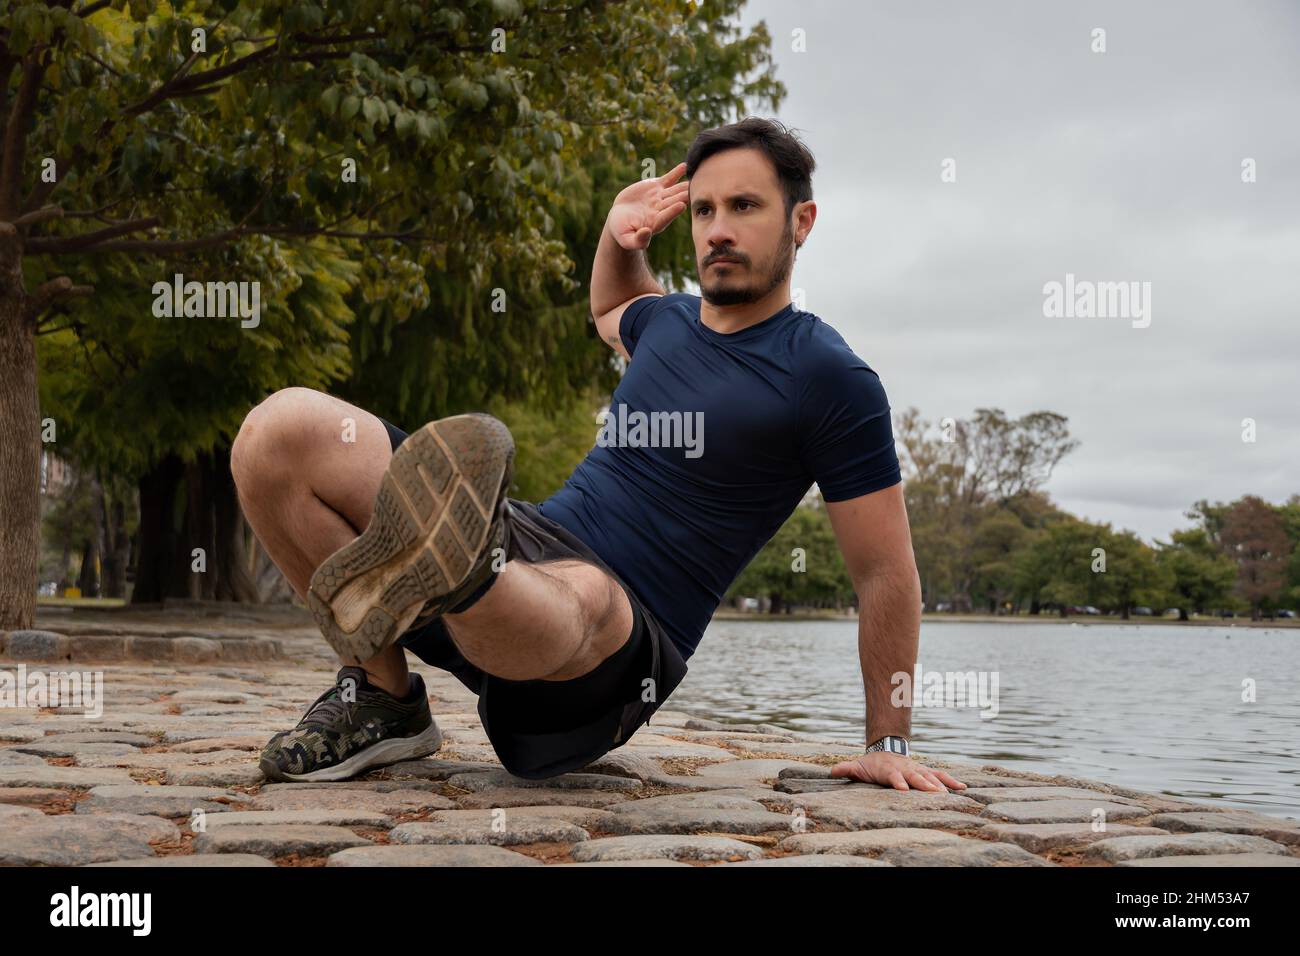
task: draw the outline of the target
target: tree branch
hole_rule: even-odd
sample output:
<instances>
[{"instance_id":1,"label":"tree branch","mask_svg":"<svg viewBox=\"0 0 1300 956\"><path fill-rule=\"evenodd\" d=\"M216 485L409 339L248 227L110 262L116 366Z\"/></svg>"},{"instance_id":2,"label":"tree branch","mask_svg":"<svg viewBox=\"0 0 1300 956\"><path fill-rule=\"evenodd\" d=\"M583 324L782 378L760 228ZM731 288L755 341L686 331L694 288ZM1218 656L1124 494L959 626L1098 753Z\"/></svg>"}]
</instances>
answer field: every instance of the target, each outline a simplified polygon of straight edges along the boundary
<instances>
[{"instance_id":1,"label":"tree branch","mask_svg":"<svg viewBox=\"0 0 1300 956\"><path fill-rule=\"evenodd\" d=\"M36 291L28 297L24 305L24 316L27 321L35 324L36 319L51 305L60 299L76 296L87 296L93 294L95 287L87 285L76 285L66 275L43 283Z\"/></svg>"},{"instance_id":2,"label":"tree branch","mask_svg":"<svg viewBox=\"0 0 1300 956\"><path fill-rule=\"evenodd\" d=\"M87 254L96 254L120 252L160 255L182 254L209 248L240 238L253 235L313 237L318 236L368 241L376 240L419 241L437 242L442 237L406 232L357 232L314 228L292 229L287 227L273 228L258 228L236 227L209 236L186 240L123 240L99 243L83 251ZM59 254L62 250L41 250L46 254Z\"/></svg>"},{"instance_id":3,"label":"tree branch","mask_svg":"<svg viewBox=\"0 0 1300 956\"><path fill-rule=\"evenodd\" d=\"M105 62L93 53L86 51L85 55L94 62L113 75L118 78L122 78L123 74L114 67Z\"/></svg>"},{"instance_id":4,"label":"tree branch","mask_svg":"<svg viewBox=\"0 0 1300 956\"><path fill-rule=\"evenodd\" d=\"M98 11L111 5L111 0L98 0L76 11L77 16L83 18L87 17Z\"/></svg>"},{"instance_id":5,"label":"tree branch","mask_svg":"<svg viewBox=\"0 0 1300 956\"><path fill-rule=\"evenodd\" d=\"M255 234L257 230L248 230L241 227L237 227L207 236L189 240L168 241L164 240L120 240L100 243L83 251L89 254L97 254L115 252L139 252L165 255L182 253L209 248L239 238L244 235ZM58 250L46 254L61 254Z\"/></svg>"},{"instance_id":6,"label":"tree branch","mask_svg":"<svg viewBox=\"0 0 1300 956\"><path fill-rule=\"evenodd\" d=\"M13 68L18 61L15 57L8 53L7 43L0 54L0 111L7 100L9 83ZM0 115L0 142L4 141L7 125L4 117Z\"/></svg>"},{"instance_id":7,"label":"tree branch","mask_svg":"<svg viewBox=\"0 0 1300 956\"><path fill-rule=\"evenodd\" d=\"M365 240L376 239L411 240L424 240L433 241L439 237L418 234L412 230L401 232L366 232L344 231L311 227L305 228L274 227L265 229L255 230L259 234L268 235L319 236Z\"/></svg>"},{"instance_id":8,"label":"tree branch","mask_svg":"<svg viewBox=\"0 0 1300 956\"><path fill-rule=\"evenodd\" d=\"M265 59L278 50L279 45L278 41L269 46L222 66L184 77L181 71L142 100L124 111L125 116L135 116L148 111L176 94L180 90L197 88L206 86L244 71ZM182 67L182 72L191 63L197 54L192 54Z\"/></svg>"},{"instance_id":9,"label":"tree branch","mask_svg":"<svg viewBox=\"0 0 1300 956\"><path fill-rule=\"evenodd\" d=\"M61 207L54 205L49 205L23 214L13 220L13 225L20 227L32 225L49 220L63 217L64 213Z\"/></svg>"},{"instance_id":10,"label":"tree branch","mask_svg":"<svg viewBox=\"0 0 1300 956\"><path fill-rule=\"evenodd\" d=\"M32 114L45 68L41 60L42 48L33 52L23 63L23 79L5 127L3 163L0 167L0 218L10 219L18 212L19 198L19 185L26 142L28 122Z\"/></svg>"},{"instance_id":11,"label":"tree branch","mask_svg":"<svg viewBox=\"0 0 1300 956\"><path fill-rule=\"evenodd\" d=\"M87 219L97 219L111 225L111 221L104 219L102 214L114 207L135 197L123 197L105 204L96 209L83 211L63 211L63 217L70 219L76 218Z\"/></svg>"},{"instance_id":12,"label":"tree branch","mask_svg":"<svg viewBox=\"0 0 1300 956\"><path fill-rule=\"evenodd\" d=\"M68 237L39 237L27 239L25 251L36 254L63 254L86 251L91 247L117 237L141 230L156 227L161 221L155 217L146 217L113 224L103 229Z\"/></svg>"},{"instance_id":13,"label":"tree branch","mask_svg":"<svg viewBox=\"0 0 1300 956\"><path fill-rule=\"evenodd\" d=\"M24 211L30 211L44 204L50 195L65 178L76 162L86 156L85 150L78 145L73 151L72 155L67 158L56 156L55 161L56 177L54 181L38 181L33 187L23 206ZM99 135L102 140L105 131L102 127Z\"/></svg>"}]
</instances>

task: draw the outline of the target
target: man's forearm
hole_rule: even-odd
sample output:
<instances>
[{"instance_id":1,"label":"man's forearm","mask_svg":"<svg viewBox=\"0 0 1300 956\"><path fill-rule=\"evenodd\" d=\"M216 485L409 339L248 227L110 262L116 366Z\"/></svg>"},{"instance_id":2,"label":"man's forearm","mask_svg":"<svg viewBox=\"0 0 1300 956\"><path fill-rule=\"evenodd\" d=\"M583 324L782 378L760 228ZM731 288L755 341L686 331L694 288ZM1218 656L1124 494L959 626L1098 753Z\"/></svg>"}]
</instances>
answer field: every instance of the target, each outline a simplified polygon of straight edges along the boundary
<instances>
[{"instance_id":1,"label":"man's forearm","mask_svg":"<svg viewBox=\"0 0 1300 956\"><path fill-rule=\"evenodd\" d=\"M665 290L655 278L649 266L646 251L638 249L630 250L623 248L612 235L607 222L603 228L593 264L590 292L590 305L593 316L602 316L632 298L649 293L665 294Z\"/></svg>"},{"instance_id":2,"label":"man's forearm","mask_svg":"<svg viewBox=\"0 0 1300 956\"><path fill-rule=\"evenodd\" d=\"M867 579L859 588L859 650L866 701L866 746L886 735L911 736L911 695L906 698L907 706L896 706L892 699L895 688L894 675L905 672L910 687L918 650L921 615L921 597L919 580L914 571L910 574L878 575Z\"/></svg>"}]
</instances>

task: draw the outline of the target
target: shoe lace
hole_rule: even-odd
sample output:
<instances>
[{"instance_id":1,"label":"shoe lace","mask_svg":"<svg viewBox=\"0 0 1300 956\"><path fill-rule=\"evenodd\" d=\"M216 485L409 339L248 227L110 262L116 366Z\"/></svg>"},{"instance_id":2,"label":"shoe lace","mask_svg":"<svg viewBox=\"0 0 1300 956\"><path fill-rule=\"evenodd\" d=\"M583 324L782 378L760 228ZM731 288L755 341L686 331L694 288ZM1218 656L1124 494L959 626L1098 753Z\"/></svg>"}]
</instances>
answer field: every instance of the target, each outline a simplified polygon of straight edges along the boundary
<instances>
[{"instance_id":1,"label":"shoe lace","mask_svg":"<svg viewBox=\"0 0 1300 956\"><path fill-rule=\"evenodd\" d=\"M308 709L300 722L300 726L328 726L341 718L348 726L352 725L354 703L343 700L340 682L323 692Z\"/></svg>"}]
</instances>

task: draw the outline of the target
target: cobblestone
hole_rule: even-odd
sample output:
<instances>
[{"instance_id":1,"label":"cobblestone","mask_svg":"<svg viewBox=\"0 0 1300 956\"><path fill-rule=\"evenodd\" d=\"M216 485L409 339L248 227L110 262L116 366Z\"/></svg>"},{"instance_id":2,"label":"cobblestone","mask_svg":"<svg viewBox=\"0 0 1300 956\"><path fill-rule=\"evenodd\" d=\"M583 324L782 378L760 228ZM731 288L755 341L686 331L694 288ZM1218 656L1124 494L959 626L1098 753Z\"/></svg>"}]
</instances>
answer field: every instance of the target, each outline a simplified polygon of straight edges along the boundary
<instances>
[{"instance_id":1,"label":"cobblestone","mask_svg":"<svg viewBox=\"0 0 1300 956\"><path fill-rule=\"evenodd\" d=\"M337 666L310 625L278 628L272 638L183 627L174 623L152 627L10 633L0 667L58 652L99 655L104 679L104 714L93 722L70 712L0 710L0 863L14 865L235 866L779 866L1292 866L1300 864L1300 823L1064 775L1051 776L916 755L968 784L954 792L901 791L830 776L833 760L858 752L844 743L765 724L728 724L668 707L626 743L587 767L546 780L521 779L503 769L480 725L474 696L449 673L419 665L445 742L440 752L336 783L267 783L257 766L261 748L275 732L293 726L303 710L334 678ZM1095 829L1096 809L1104 811L1105 829Z\"/></svg>"}]
</instances>

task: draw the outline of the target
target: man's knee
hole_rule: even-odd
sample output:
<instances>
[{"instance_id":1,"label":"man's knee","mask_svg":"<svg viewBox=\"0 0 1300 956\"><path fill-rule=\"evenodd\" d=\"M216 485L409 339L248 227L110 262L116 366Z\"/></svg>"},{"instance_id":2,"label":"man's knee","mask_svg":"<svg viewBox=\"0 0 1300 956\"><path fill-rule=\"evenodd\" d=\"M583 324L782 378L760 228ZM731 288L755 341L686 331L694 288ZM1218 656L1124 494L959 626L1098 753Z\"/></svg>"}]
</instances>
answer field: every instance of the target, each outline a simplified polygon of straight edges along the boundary
<instances>
[{"instance_id":1,"label":"man's knee","mask_svg":"<svg viewBox=\"0 0 1300 956\"><path fill-rule=\"evenodd\" d=\"M619 646L630 632L631 611L629 602L618 583L606 573L595 568L597 573L592 575L594 582L584 607L585 621L584 645L593 645L613 641Z\"/></svg>"},{"instance_id":2,"label":"man's knee","mask_svg":"<svg viewBox=\"0 0 1300 956\"><path fill-rule=\"evenodd\" d=\"M300 460L301 448L295 447L301 443L304 431L303 424L330 398L324 393L303 387L289 387L275 392L251 410L245 418L231 447L231 471L237 486L247 487L260 479L273 478L277 463Z\"/></svg>"}]
</instances>

